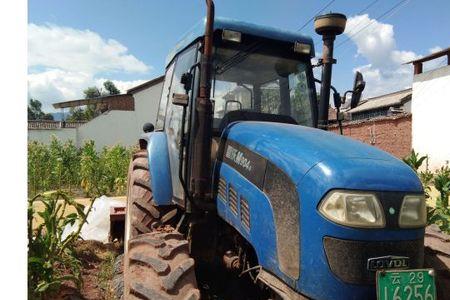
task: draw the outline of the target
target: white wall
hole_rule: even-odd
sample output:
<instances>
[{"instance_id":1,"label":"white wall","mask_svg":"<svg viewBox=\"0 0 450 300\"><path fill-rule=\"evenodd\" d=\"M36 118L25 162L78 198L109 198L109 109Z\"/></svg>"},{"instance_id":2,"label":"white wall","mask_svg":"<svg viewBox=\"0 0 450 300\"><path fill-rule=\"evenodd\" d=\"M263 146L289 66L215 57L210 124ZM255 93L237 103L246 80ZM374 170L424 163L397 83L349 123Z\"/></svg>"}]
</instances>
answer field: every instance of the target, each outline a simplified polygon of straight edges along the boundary
<instances>
[{"instance_id":1,"label":"white wall","mask_svg":"<svg viewBox=\"0 0 450 300\"><path fill-rule=\"evenodd\" d=\"M164 80L155 85L142 91L136 92L133 96L135 100L135 107L136 117L141 130L144 123L151 122L154 126L156 123L156 119Z\"/></svg>"},{"instance_id":2,"label":"white wall","mask_svg":"<svg viewBox=\"0 0 450 300\"><path fill-rule=\"evenodd\" d=\"M34 129L28 130L28 141L37 141L41 142L45 144L49 144L53 135L57 138L64 142L70 140L76 143L77 137L77 132L76 128L64 128L60 129Z\"/></svg>"},{"instance_id":3,"label":"white wall","mask_svg":"<svg viewBox=\"0 0 450 300\"><path fill-rule=\"evenodd\" d=\"M137 144L141 131L136 115L135 111L109 111L80 126L77 130L78 132L77 146L81 146L88 140L94 140L97 149L99 150L105 146L110 146L118 144L129 146Z\"/></svg>"},{"instance_id":4,"label":"white wall","mask_svg":"<svg viewBox=\"0 0 450 300\"><path fill-rule=\"evenodd\" d=\"M412 103L412 144L415 151L423 155L429 155L429 165L432 170L438 168L450 160L450 66L446 66L414 76L413 84Z\"/></svg>"}]
</instances>

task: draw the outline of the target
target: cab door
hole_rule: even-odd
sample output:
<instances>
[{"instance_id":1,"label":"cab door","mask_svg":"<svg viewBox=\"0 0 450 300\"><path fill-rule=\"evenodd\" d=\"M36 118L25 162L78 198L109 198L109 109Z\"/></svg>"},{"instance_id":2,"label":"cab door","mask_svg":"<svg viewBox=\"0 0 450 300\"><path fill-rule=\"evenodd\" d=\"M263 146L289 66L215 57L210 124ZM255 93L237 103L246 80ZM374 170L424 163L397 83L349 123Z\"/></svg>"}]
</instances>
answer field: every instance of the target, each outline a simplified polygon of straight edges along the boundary
<instances>
[{"instance_id":1,"label":"cab door","mask_svg":"<svg viewBox=\"0 0 450 300\"><path fill-rule=\"evenodd\" d=\"M182 115L183 109L181 106L173 105L171 100L174 94L184 94L185 92L184 86L181 82L182 74L189 72L192 66L196 63L197 57L197 45L194 45L177 56L173 73L172 82L169 94L164 129L167 135L168 146L171 175L174 201L180 203L184 200L184 191L178 175L179 173L179 159L180 143L182 134L181 130L182 124ZM185 118L188 120L189 116Z\"/></svg>"}]
</instances>

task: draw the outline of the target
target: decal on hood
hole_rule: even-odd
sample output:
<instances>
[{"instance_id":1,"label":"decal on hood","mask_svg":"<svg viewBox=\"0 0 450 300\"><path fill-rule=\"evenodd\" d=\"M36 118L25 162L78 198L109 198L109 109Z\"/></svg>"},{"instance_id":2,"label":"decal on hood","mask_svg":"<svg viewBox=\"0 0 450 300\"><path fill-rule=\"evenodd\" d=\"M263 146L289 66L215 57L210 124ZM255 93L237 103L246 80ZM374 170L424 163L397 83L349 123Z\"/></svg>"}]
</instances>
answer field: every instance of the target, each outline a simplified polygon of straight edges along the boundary
<instances>
[{"instance_id":1,"label":"decal on hood","mask_svg":"<svg viewBox=\"0 0 450 300\"><path fill-rule=\"evenodd\" d=\"M264 177L266 170L267 160L261 156L257 154L243 146L231 140L226 140L224 148L222 161L228 164L240 173L247 179L261 189L262 189L264 181Z\"/></svg>"},{"instance_id":2,"label":"decal on hood","mask_svg":"<svg viewBox=\"0 0 450 300\"><path fill-rule=\"evenodd\" d=\"M237 164L244 168L249 172L253 171L252 170L252 165L250 159L246 158L243 152L237 149L230 145L227 146L225 157L233 161Z\"/></svg>"}]
</instances>

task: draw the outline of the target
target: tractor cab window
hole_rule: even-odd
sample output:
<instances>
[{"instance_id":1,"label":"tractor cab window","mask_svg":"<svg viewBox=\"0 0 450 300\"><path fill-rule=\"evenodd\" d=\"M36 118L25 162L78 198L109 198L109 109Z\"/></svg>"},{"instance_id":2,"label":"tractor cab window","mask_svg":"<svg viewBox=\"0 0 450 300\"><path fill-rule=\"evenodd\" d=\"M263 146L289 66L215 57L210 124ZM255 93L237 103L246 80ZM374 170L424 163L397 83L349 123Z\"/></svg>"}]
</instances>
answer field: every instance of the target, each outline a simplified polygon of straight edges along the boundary
<instances>
[{"instance_id":1,"label":"tractor cab window","mask_svg":"<svg viewBox=\"0 0 450 300\"><path fill-rule=\"evenodd\" d=\"M277 115L288 116L295 120L298 125L313 126L313 93L311 79L309 62L297 58L286 57L272 53L254 52L244 52L236 49L216 48L214 62L215 69L213 87L214 111L214 127L218 128L221 120L228 112L238 110Z\"/></svg>"}]
</instances>

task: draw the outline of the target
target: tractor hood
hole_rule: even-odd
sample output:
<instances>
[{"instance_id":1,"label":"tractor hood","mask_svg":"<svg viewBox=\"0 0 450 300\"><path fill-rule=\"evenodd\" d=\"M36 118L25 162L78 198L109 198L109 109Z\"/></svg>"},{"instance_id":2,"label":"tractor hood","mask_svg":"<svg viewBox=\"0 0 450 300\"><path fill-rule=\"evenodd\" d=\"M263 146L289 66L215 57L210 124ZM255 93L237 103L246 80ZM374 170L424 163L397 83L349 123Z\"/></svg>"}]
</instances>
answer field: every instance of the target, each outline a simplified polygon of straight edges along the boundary
<instances>
[{"instance_id":1,"label":"tractor hood","mask_svg":"<svg viewBox=\"0 0 450 300\"><path fill-rule=\"evenodd\" d=\"M243 121L230 124L224 132L224 138L235 142L260 155L285 172L298 187L303 179L315 183L316 187L323 192L336 188L371 190L417 192L422 192L422 185L413 170L400 160L383 151L355 140L329 132L313 128L296 125L268 122Z\"/></svg>"}]
</instances>

